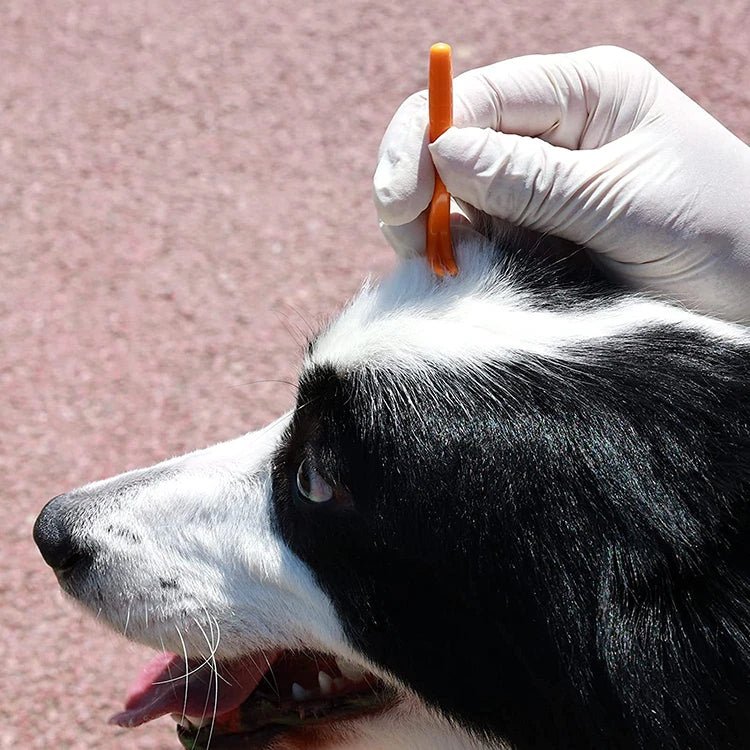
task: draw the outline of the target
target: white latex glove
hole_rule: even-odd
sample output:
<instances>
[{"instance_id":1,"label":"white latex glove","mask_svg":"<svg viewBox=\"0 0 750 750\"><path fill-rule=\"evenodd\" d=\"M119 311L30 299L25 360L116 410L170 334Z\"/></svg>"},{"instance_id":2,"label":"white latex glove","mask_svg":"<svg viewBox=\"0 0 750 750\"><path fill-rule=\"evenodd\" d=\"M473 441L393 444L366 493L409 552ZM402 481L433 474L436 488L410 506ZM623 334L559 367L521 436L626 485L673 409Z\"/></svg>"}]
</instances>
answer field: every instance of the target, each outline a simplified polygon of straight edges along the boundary
<instances>
[{"instance_id":1,"label":"white latex glove","mask_svg":"<svg viewBox=\"0 0 750 750\"><path fill-rule=\"evenodd\" d=\"M417 93L401 104L383 137L374 182L374 195L381 226L390 243L402 256L424 252L424 213L433 191L433 160L451 195L491 215L588 246L609 276L630 286L662 293L691 307L734 320L750 321L750 149L640 57L618 47L596 47L568 54L539 55L516 58L462 74L454 80L454 127L428 147L426 92Z\"/></svg>"}]
</instances>

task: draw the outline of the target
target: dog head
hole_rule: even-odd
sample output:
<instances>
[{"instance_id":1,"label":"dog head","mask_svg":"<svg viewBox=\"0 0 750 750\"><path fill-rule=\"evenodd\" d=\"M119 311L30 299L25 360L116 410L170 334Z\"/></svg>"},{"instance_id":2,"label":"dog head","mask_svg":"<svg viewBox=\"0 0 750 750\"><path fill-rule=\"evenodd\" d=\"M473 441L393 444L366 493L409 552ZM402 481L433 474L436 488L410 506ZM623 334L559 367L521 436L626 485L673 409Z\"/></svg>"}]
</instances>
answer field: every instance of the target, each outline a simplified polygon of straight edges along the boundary
<instances>
[{"instance_id":1,"label":"dog head","mask_svg":"<svg viewBox=\"0 0 750 750\"><path fill-rule=\"evenodd\" d=\"M178 714L191 741L241 727L248 747L448 748L480 746L635 747L676 737L728 737L725 720L740 697L746 618L747 561L739 540L747 522L740 503L748 488L748 339L744 331L666 305L587 284L579 272L534 260L535 245L517 237L485 241L469 234L458 246L461 275L437 282L422 260L405 261L388 282L368 287L308 346L295 410L258 433L59 496L43 510L34 536L65 591L128 637L169 653L150 664L115 721L131 726L167 713Z\"/></svg>"}]
</instances>

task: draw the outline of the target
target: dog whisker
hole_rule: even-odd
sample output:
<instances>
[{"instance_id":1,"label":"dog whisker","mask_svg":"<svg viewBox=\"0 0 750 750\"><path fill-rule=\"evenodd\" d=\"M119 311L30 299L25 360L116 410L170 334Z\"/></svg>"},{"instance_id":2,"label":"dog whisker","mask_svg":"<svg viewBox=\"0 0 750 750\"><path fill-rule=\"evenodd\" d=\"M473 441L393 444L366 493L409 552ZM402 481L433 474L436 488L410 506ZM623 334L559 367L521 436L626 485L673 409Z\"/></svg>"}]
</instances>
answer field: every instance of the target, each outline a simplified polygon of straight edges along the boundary
<instances>
[{"instance_id":1,"label":"dog whisker","mask_svg":"<svg viewBox=\"0 0 750 750\"><path fill-rule=\"evenodd\" d=\"M193 617L192 619L200 630L209 647L209 655L201 654L203 661L199 664L191 669L187 670L187 651L185 642L182 633L177 629L178 634L180 638L185 655L186 671L184 675L166 680L156 681L153 683L154 685L171 683L186 679L191 675L199 671L209 664L211 659L215 655L215 651L211 651L212 646L206 635L205 631L201 626L197 620Z\"/></svg>"},{"instance_id":2,"label":"dog whisker","mask_svg":"<svg viewBox=\"0 0 750 750\"><path fill-rule=\"evenodd\" d=\"M249 381L232 385L231 388L242 388L262 384L281 384L286 385L293 389L296 389L297 385L296 383L282 379L261 379L257 380Z\"/></svg>"},{"instance_id":3,"label":"dog whisker","mask_svg":"<svg viewBox=\"0 0 750 750\"><path fill-rule=\"evenodd\" d=\"M186 714L188 698L189 678L188 656L185 641L179 628L176 623L174 626L181 643L184 661L185 674L184 675L185 686L183 708L181 718L181 723L184 721Z\"/></svg>"},{"instance_id":4,"label":"dog whisker","mask_svg":"<svg viewBox=\"0 0 750 750\"><path fill-rule=\"evenodd\" d=\"M215 657L220 641L220 630L217 630L217 637L215 643L211 640L209 638L204 628L197 619L192 618L198 628L201 632L209 649L209 653L204 664L208 663L210 665L212 658L215 663ZM211 639L213 638L213 630L212 619L205 607L203 607L209 627L211 636ZM224 678L220 676L217 671L217 679L219 678L229 684ZM218 629L218 621L216 624Z\"/></svg>"},{"instance_id":5,"label":"dog whisker","mask_svg":"<svg viewBox=\"0 0 750 750\"><path fill-rule=\"evenodd\" d=\"M303 342L315 337L318 333L309 321L297 307L286 301L285 306L294 313L307 331L305 334L298 326L295 326L297 333L303 337ZM289 316L279 310L278 317L284 317L292 326L292 322Z\"/></svg>"},{"instance_id":6,"label":"dog whisker","mask_svg":"<svg viewBox=\"0 0 750 750\"><path fill-rule=\"evenodd\" d=\"M277 679L273 667L266 654L265 651L260 651L268 667L266 675L270 675L272 683L268 680L267 676L263 678L268 685L272 688L276 696L280 701L281 695ZM253 657L251 659L258 670L258 666Z\"/></svg>"},{"instance_id":7,"label":"dog whisker","mask_svg":"<svg viewBox=\"0 0 750 750\"><path fill-rule=\"evenodd\" d=\"M204 637L210 653L209 660L210 671L209 676L209 681L203 711L200 720L200 725L202 725L207 713L212 686L213 686L215 695L214 700L217 701L218 697L218 672L215 661L213 658L214 654L213 650L214 646L208 637L204 628L200 625L199 621L194 618L193 619L200 630ZM212 735L215 718L212 718L211 729L210 731ZM197 739L197 734L192 746L194 749ZM209 621L209 626L213 636L213 629Z\"/></svg>"},{"instance_id":8,"label":"dog whisker","mask_svg":"<svg viewBox=\"0 0 750 750\"><path fill-rule=\"evenodd\" d=\"M216 641L211 657L213 661L214 666L216 666L216 655L221 638L221 633L220 626L218 621L215 617L211 617L215 625L217 630ZM216 670L217 680L220 679L227 685L231 685L230 681L217 671Z\"/></svg>"},{"instance_id":9,"label":"dog whisker","mask_svg":"<svg viewBox=\"0 0 750 750\"><path fill-rule=\"evenodd\" d=\"M219 681L219 672L215 657L216 656L212 656L212 665L213 671L216 677L214 696L214 704L209 734L206 746L207 750L210 748L216 721L216 716L218 705ZM220 627L217 619L213 617L217 630L217 647L220 639Z\"/></svg>"},{"instance_id":10,"label":"dog whisker","mask_svg":"<svg viewBox=\"0 0 750 750\"><path fill-rule=\"evenodd\" d=\"M305 337L302 331L292 325L288 318L285 315L283 320L280 314L279 318L284 328L297 346L303 347L305 343Z\"/></svg>"},{"instance_id":11,"label":"dog whisker","mask_svg":"<svg viewBox=\"0 0 750 750\"><path fill-rule=\"evenodd\" d=\"M133 601L131 597L128 602L126 617L125 625L124 626L123 633L124 637L127 637L130 620Z\"/></svg>"}]
</instances>

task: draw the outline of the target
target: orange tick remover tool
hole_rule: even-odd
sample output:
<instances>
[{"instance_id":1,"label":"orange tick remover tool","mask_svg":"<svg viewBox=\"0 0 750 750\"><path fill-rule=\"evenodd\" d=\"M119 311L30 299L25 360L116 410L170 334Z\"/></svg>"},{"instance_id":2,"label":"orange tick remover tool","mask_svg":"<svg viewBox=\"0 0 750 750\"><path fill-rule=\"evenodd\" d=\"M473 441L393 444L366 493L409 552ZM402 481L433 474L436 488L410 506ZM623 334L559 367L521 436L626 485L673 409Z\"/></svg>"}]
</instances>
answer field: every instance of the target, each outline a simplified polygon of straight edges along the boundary
<instances>
[{"instance_id":1,"label":"orange tick remover tool","mask_svg":"<svg viewBox=\"0 0 750 750\"><path fill-rule=\"evenodd\" d=\"M428 96L429 116L429 139L431 144L452 125L453 111L451 46L443 43L436 43L430 49ZM450 227L450 195L435 169L435 187L428 211L426 240L427 256L433 270L437 275L442 276L446 274L455 275L458 271L453 252Z\"/></svg>"}]
</instances>

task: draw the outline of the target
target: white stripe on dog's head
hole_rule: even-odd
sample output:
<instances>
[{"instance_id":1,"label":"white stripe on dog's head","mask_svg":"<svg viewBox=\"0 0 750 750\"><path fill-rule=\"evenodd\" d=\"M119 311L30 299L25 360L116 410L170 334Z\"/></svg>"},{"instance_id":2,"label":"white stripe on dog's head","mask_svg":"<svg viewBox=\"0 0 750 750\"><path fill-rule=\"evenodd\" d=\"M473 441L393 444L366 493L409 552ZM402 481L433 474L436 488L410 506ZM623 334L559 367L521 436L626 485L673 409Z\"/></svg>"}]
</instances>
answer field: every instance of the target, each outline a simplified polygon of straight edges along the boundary
<instances>
[{"instance_id":1,"label":"white stripe on dog's head","mask_svg":"<svg viewBox=\"0 0 750 750\"><path fill-rule=\"evenodd\" d=\"M457 248L460 272L456 277L437 278L421 259L403 261L393 276L378 284L366 284L358 295L315 340L305 365L329 364L341 373L366 367L408 370L439 363L471 367L485 360L499 361L529 357L577 359L587 344L655 325L672 325L698 331L715 338L740 340L747 335L746 329L696 314L682 308L631 295L613 301L562 299L547 306L543 295L527 290L513 265L505 265L490 242L475 233L462 230Z\"/></svg>"}]
</instances>

